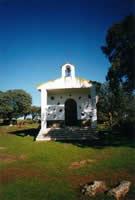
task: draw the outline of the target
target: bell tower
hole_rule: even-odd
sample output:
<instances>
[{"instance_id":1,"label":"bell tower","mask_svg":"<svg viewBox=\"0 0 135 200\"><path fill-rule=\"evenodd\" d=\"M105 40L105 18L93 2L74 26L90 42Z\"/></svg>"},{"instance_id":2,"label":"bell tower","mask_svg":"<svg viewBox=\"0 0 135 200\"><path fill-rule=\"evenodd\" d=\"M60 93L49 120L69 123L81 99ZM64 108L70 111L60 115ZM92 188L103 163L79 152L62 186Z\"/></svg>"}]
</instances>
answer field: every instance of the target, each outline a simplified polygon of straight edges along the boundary
<instances>
[{"instance_id":1,"label":"bell tower","mask_svg":"<svg viewBox=\"0 0 135 200\"><path fill-rule=\"evenodd\" d=\"M73 65L69 64L66 64L62 66L62 78L69 78L67 77L75 78L75 67Z\"/></svg>"}]
</instances>

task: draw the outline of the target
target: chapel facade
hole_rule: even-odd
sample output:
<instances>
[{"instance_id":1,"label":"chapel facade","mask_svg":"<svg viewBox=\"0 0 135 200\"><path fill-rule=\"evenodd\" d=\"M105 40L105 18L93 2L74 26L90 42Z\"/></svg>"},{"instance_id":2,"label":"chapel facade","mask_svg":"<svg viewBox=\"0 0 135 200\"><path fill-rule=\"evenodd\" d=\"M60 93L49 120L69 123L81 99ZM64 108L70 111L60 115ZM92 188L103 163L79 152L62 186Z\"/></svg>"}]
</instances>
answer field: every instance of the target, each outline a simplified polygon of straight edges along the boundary
<instances>
[{"instance_id":1,"label":"chapel facade","mask_svg":"<svg viewBox=\"0 0 135 200\"><path fill-rule=\"evenodd\" d=\"M79 77L76 77L75 72L75 66L68 63L61 66L61 77L55 80L46 82L46 83L39 85L37 89L41 92L41 129L37 137L37 140L44 140L45 136L51 129L55 129L69 127L88 127L95 128L97 120L97 111L96 107L97 99L95 87L92 81L87 80Z\"/></svg>"}]
</instances>

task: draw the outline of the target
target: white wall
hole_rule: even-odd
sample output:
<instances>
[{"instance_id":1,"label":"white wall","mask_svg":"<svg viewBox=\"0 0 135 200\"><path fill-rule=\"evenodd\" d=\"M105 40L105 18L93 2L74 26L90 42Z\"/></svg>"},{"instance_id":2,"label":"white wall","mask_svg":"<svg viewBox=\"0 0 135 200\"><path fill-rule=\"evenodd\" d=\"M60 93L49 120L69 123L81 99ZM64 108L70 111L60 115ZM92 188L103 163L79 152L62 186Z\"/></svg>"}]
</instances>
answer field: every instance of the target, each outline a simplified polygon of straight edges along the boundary
<instances>
[{"instance_id":1,"label":"white wall","mask_svg":"<svg viewBox=\"0 0 135 200\"><path fill-rule=\"evenodd\" d=\"M92 101L90 97L89 99L90 91L89 89L88 92L82 93L81 90L83 89L80 89L80 92L71 92L71 89L70 92L61 92L57 94L48 94L47 101L47 120L64 120L65 116L65 108L64 110L65 101L70 98L75 100L77 104L77 112L78 120L85 119L90 119L90 115L92 111ZM55 99L52 99L53 98Z\"/></svg>"},{"instance_id":2,"label":"white wall","mask_svg":"<svg viewBox=\"0 0 135 200\"><path fill-rule=\"evenodd\" d=\"M43 130L47 128L47 120L64 120L65 118L65 108L64 108L66 100L71 98L75 100L77 104L77 116L78 120L80 120L91 119L93 128L94 127L96 127L97 116L96 105L96 95L94 87L94 86L91 81L80 78L75 77L75 67L70 64L65 64L65 65L62 66L62 76L58 79L39 85L37 89L41 91L41 130ZM69 66L70 65L71 71L71 75L72 76L68 77L65 76L65 72L67 65ZM90 99L88 95L92 96L91 97ZM55 99L51 99L52 96Z\"/></svg>"}]
</instances>

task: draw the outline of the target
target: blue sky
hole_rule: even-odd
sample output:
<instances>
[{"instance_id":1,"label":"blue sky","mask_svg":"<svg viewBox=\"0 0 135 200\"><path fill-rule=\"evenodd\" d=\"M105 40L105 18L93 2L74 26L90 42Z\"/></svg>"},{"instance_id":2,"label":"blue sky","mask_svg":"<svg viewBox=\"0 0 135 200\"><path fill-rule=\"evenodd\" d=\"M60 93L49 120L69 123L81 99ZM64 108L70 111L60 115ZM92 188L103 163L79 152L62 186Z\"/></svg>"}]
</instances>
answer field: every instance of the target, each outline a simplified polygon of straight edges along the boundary
<instances>
[{"instance_id":1,"label":"blue sky","mask_svg":"<svg viewBox=\"0 0 135 200\"><path fill-rule=\"evenodd\" d=\"M40 93L36 90L36 86L41 83L45 82L50 79L55 79L61 76L61 65L68 62L76 66L76 74L87 79L104 82L108 70L109 64L107 59L101 50L101 46L105 44L105 38L108 28L113 24L120 21L127 15L131 13L133 8L132 4L132 0L125 0L121 1L115 0L41 0L0 0L0 78L0 90L4 91L10 89L24 89L32 95L34 105L40 105Z\"/></svg>"}]
</instances>

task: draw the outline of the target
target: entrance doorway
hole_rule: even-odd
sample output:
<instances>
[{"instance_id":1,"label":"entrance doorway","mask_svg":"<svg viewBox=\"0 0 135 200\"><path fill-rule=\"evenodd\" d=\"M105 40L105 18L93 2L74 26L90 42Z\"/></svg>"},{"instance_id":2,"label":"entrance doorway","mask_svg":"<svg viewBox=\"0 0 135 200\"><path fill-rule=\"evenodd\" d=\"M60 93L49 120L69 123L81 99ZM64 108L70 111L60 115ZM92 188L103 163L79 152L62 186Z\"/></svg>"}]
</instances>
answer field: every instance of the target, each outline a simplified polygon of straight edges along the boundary
<instances>
[{"instance_id":1,"label":"entrance doorway","mask_svg":"<svg viewBox=\"0 0 135 200\"><path fill-rule=\"evenodd\" d=\"M69 126L73 126L77 125L77 105L76 101L72 99L68 99L65 103L65 125Z\"/></svg>"}]
</instances>

